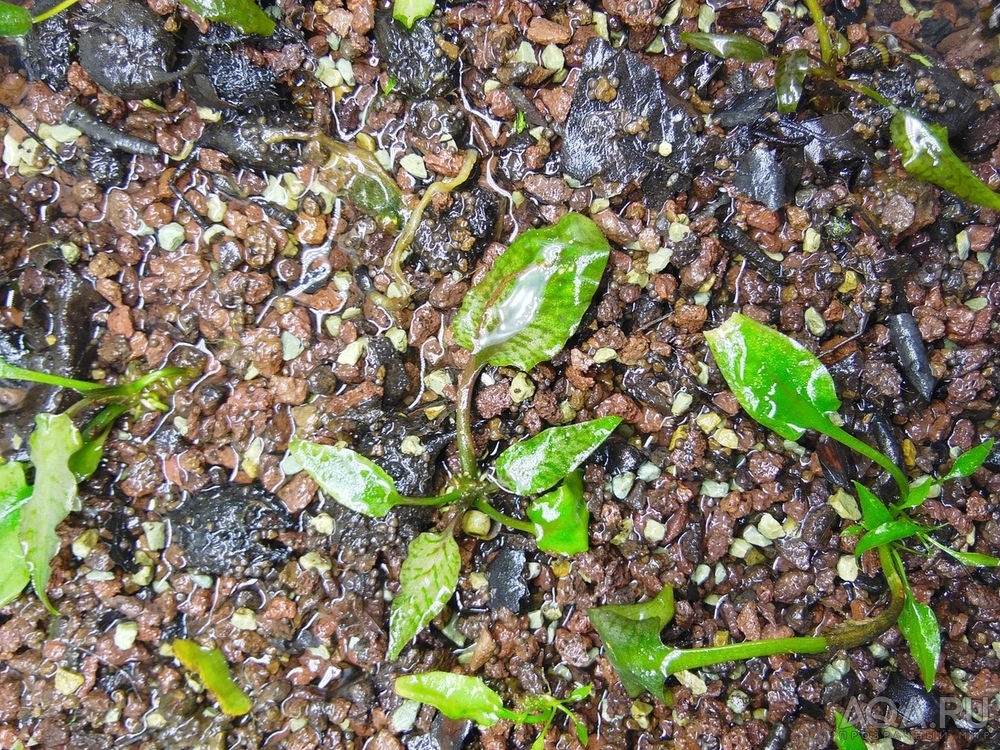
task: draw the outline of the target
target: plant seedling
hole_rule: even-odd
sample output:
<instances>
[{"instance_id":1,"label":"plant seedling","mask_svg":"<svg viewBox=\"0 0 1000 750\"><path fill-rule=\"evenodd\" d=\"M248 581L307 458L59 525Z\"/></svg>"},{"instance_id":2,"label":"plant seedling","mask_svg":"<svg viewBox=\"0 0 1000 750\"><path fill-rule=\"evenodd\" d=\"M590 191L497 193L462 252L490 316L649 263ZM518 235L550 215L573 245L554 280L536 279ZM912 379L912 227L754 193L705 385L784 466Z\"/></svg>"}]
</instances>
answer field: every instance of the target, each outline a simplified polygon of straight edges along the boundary
<instances>
[{"instance_id":1,"label":"plant seedling","mask_svg":"<svg viewBox=\"0 0 1000 750\"><path fill-rule=\"evenodd\" d=\"M435 0L394 0L393 7L393 18L400 23L407 29L411 29L415 22L432 14L435 7Z\"/></svg>"},{"instance_id":2,"label":"plant seedling","mask_svg":"<svg viewBox=\"0 0 1000 750\"><path fill-rule=\"evenodd\" d=\"M906 578L898 544L911 538L920 541L929 555L939 548L967 565L1000 566L1000 560L988 555L951 549L931 537L934 529L914 521L905 511L922 505L935 485L974 474L994 446L992 439L958 457L950 471L939 479L924 478L911 486L904 473L883 454L844 431L830 418L840 407L831 375L817 358L793 339L736 313L729 320L705 336L725 380L746 412L761 424L788 440L798 440L808 428L818 431L871 458L893 476L899 488L900 501L888 506L863 486L855 482L862 514L861 525L846 532L860 534L855 553L876 550L889 587L890 601L880 614L868 620L843 622L817 636L770 639L697 649L677 649L663 645L659 633L674 615L672 591L667 586L649 603L596 607L587 612L627 690L633 697L645 689L662 701L664 678L680 671L736 660L776 654L817 654L864 645L897 623L908 643L927 690L932 686L941 649L938 623L931 608L915 599Z\"/></svg>"},{"instance_id":3,"label":"plant seedling","mask_svg":"<svg viewBox=\"0 0 1000 750\"><path fill-rule=\"evenodd\" d=\"M896 106L871 88L843 78L838 67L839 61L836 47L832 43L824 14L818 0L805 0L817 30L821 51L821 60L812 60L804 49L797 49L775 57L775 89L778 114L793 114L798 108L807 76L830 81L841 87L865 95L889 109L892 116L889 129L892 142L901 155L904 169L917 178L936 185L966 201L1000 211L1000 196L975 175L950 147L946 128L925 122L915 110ZM743 35L697 33L680 33L681 39L690 46L716 56L741 62L756 62L769 57L767 48L758 41Z\"/></svg>"},{"instance_id":4,"label":"plant seedling","mask_svg":"<svg viewBox=\"0 0 1000 750\"><path fill-rule=\"evenodd\" d=\"M0 607L15 599L30 581L40 599L53 614L58 614L44 592L51 573L51 560L58 552L60 543L55 529L69 513L80 509L77 484L91 475L97 468L103 454L104 443L116 419L125 412L141 403L154 408L164 408L160 400L165 390L172 390L191 373L180 368L159 370L118 386L109 386L37 372L14 366L0 359L0 377L69 388L83 394L84 398L64 414L36 414L36 427L29 441L31 462L35 476L34 487L28 484L25 464L14 462L0 464L0 595ZM93 403L104 403L103 407L81 433L73 423L70 415Z\"/></svg>"},{"instance_id":5,"label":"plant seedling","mask_svg":"<svg viewBox=\"0 0 1000 750\"><path fill-rule=\"evenodd\" d=\"M518 724L542 724L542 728L530 750L542 750L548 729L558 712L564 713L574 724L579 741L586 746L588 737L585 725L565 705L582 700L590 695L592 688L588 685L577 686L566 699L558 699L550 694L525 696L519 711L505 708L501 696L489 687L481 678L440 671L433 671L419 674L402 676L396 679L395 688L398 696L432 705L451 720L470 719L483 729L492 726L500 720L508 720Z\"/></svg>"},{"instance_id":6,"label":"plant seedling","mask_svg":"<svg viewBox=\"0 0 1000 750\"><path fill-rule=\"evenodd\" d=\"M454 537L460 515L473 509L506 526L535 536L539 549L550 554L574 554L587 549L589 518L577 469L620 423L620 417L605 417L574 425L551 427L532 438L510 446L496 460L494 481L483 478L474 449L471 424L471 398L480 371L485 365L515 367L525 372L557 353L576 330L598 286L610 253L610 246L597 226L588 218L570 212L555 227L526 231L501 255L479 285L470 290L451 327L455 340L472 354L459 379L456 415L458 451L462 468L447 492L436 497L416 498L400 496L391 478L371 461L350 449L299 440L292 441L289 452L329 496L352 510L379 517L398 504L441 506L445 511L437 529L417 535L400 570L399 591L392 605L389 636L389 658L396 659L407 643L441 611L457 586L460 569L459 549ZM500 490L523 496L538 495L526 507L527 520L514 518L494 509L489 500Z\"/></svg>"}]
</instances>

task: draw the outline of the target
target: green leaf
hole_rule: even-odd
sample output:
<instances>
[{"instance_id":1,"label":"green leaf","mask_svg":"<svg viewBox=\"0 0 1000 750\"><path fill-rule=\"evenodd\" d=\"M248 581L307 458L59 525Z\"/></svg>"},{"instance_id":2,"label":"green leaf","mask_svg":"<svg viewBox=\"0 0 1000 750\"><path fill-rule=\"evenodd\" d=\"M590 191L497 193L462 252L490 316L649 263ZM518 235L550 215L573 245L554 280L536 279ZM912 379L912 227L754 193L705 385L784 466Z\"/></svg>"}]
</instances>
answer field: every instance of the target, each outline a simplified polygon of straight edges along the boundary
<instances>
[{"instance_id":1,"label":"green leaf","mask_svg":"<svg viewBox=\"0 0 1000 750\"><path fill-rule=\"evenodd\" d=\"M68 466L72 456L82 445L80 434L67 415L38 414L36 418L36 427L30 439L31 461L35 468L35 483L31 495L22 508L20 534L33 586L38 597L53 614L58 614L44 592L51 573L51 560L59 552L59 539L55 529L69 513L79 509L76 477Z\"/></svg>"},{"instance_id":2,"label":"green leaf","mask_svg":"<svg viewBox=\"0 0 1000 750\"><path fill-rule=\"evenodd\" d=\"M32 19L30 13L23 7L5 2L0 2L0 36L5 37L18 37L23 36L28 33L32 25Z\"/></svg>"},{"instance_id":3,"label":"green leaf","mask_svg":"<svg viewBox=\"0 0 1000 750\"><path fill-rule=\"evenodd\" d=\"M430 16L434 10L435 4L434 0L394 0L393 9L393 18L408 29L412 28L413 24L418 20Z\"/></svg>"},{"instance_id":4,"label":"green leaf","mask_svg":"<svg viewBox=\"0 0 1000 750\"><path fill-rule=\"evenodd\" d=\"M839 711L835 711L835 732L834 739L838 750L867 750L867 746L861 735L858 731Z\"/></svg>"},{"instance_id":5,"label":"green leaf","mask_svg":"<svg viewBox=\"0 0 1000 750\"><path fill-rule=\"evenodd\" d=\"M184 667L197 674L205 686L216 698L224 713L229 716L240 716L249 712L253 705L247 695L232 679L227 661L219 648L207 649L191 640L177 639L172 642L174 654Z\"/></svg>"},{"instance_id":6,"label":"green leaf","mask_svg":"<svg viewBox=\"0 0 1000 750\"><path fill-rule=\"evenodd\" d=\"M955 461L950 471L937 482L941 483L958 478L969 478L984 463L995 445L992 438L960 455Z\"/></svg>"},{"instance_id":7,"label":"green leaf","mask_svg":"<svg viewBox=\"0 0 1000 750\"><path fill-rule=\"evenodd\" d=\"M930 492L939 482L934 481L931 477L923 476L909 486L909 491L901 502L893 506L895 510L899 511L911 508L918 507L924 503L929 496Z\"/></svg>"},{"instance_id":8,"label":"green leaf","mask_svg":"<svg viewBox=\"0 0 1000 750\"><path fill-rule=\"evenodd\" d=\"M456 720L469 719L481 727L489 727L510 713L503 708L502 699L495 691L488 687L481 678L441 671L433 671L419 674L401 676L396 679L395 690L400 697L421 702L433 706L450 719Z\"/></svg>"},{"instance_id":9,"label":"green leaf","mask_svg":"<svg viewBox=\"0 0 1000 750\"><path fill-rule=\"evenodd\" d=\"M357 512L374 517L384 516L392 507L407 502L396 490L392 479L380 468L368 459L353 450L294 439L289 446L289 452L325 492L341 504Z\"/></svg>"},{"instance_id":10,"label":"green leaf","mask_svg":"<svg viewBox=\"0 0 1000 750\"><path fill-rule=\"evenodd\" d=\"M450 528L441 533L423 532L412 541L406 560L402 564L399 577L400 589L392 604L389 638L389 659L396 659L406 644L424 628L443 608L454 592L457 585L461 563L459 549Z\"/></svg>"},{"instance_id":11,"label":"green leaf","mask_svg":"<svg viewBox=\"0 0 1000 750\"><path fill-rule=\"evenodd\" d=\"M534 500L526 509L527 516L534 523L537 546L541 551L551 554L573 555L587 550L589 545L588 529L589 523L589 513L583 495L583 484L580 472L576 471L570 473L559 487Z\"/></svg>"},{"instance_id":12,"label":"green leaf","mask_svg":"<svg viewBox=\"0 0 1000 750\"><path fill-rule=\"evenodd\" d=\"M516 443L505 450L497 459L495 464L498 479L502 487L516 494L524 495L542 492L551 488L582 464L593 451L611 434L621 421L619 416L608 416L598 419L572 425L552 427L527 440Z\"/></svg>"},{"instance_id":13,"label":"green leaf","mask_svg":"<svg viewBox=\"0 0 1000 750\"><path fill-rule=\"evenodd\" d=\"M893 144L900 151L904 168L916 177L936 185L967 201L1000 211L1000 196L979 179L958 157L951 149L945 127L924 122L914 110L898 109L890 122L890 133Z\"/></svg>"},{"instance_id":14,"label":"green leaf","mask_svg":"<svg viewBox=\"0 0 1000 750\"><path fill-rule=\"evenodd\" d=\"M859 541L855 549L855 555L859 556L871 549L892 542L902 540L926 531L927 527L905 519L897 519L880 524L865 534Z\"/></svg>"},{"instance_id":15,"label":"green leaf","mask_svg":"<svg viewBox=\"0 0 1000 750\"><path fill-rule=\"evenodd\" d=\"M971 567L996 567L1000 566L1000 559L992 556L980 553L959 551L952 548L939 542L928 535L921 537L924 541L936 547L960 562Z\"/></svg>"},{"instance_id":16,"label":"green leaf","mask_svg":"<svg viewBox=\"0 0 1000 750\"><path fill-rule=\"evenodd\" d=\"M736 312L719 327L704 334L723 376L741 405L755 420L789 440L797 440L809 428L829 434L836 428L827 415L838 410L841 404L836 394L834 382L828 371L817 358L799 343L783 334Z\"/></svg>"},{"instance_id":17,"label":"green leaf","mask_svg":"<svg viewBox=\"0 0 1000 750\"><path fill-rule=\"evenodd\" d=\"M797 49L778 58L775 69L775 86L778 112L782 114L791 114L796 111L803 92L803 85L810 66L806 49Z\"/></svg>"},{"instance_id":18,"label":"green leaf","mask_svg":"<svg viewBox=\"0 0 1000 750\"><path fill-rule=\"evenodd\" d=\"M747 36L696 32L680 33L681 40L690 46L725 59L735 60L741 62L756 62L764 59L769 55L766 46L759 42Z\"/></svg>"},{"instance_id":19,"label":"green leaf","mask_svg":"<svg viewBox=\"0 0 1000 750\"><path fill-rule=\"evenodd\" d=\"M482 281L467 294L453 324L454 339L474 354L477 363L517 367L525 372L560 351L577 328L598 286L610 254L610 246L595 223L579 213L568 213L553 227L529 230L521 234L498 259Z\"/></svg>"},{"instance_id":20,"label":"green leaf","mask_svg":"<svg viewBox=\"0 0 1000 750\"><path fill-rule=\"evenodd\" d=\"M26 484L23 464L12 462L0 465L0 606L3 606L18 597L30 580L30 574L20 539L21 510L31 492L31 488Z\"/></svg>"},{"instance_id":21,"label":"green leaf","mask_svg":"<svg viewBox=\"0 0 1000 750\"><path fill-rule=\"evenodd\" d=\"M940 629L934 613L929 606L916 601L908 588L904 605L898 620L900 630L910 646L910 651L919 668L925 689L932 690L941 648Z\"/></svg>"},{"instance_id":22,"label":"green leaf","mask_svg":"<svg viewBox=\"0 0 1000 750\"><path fill-rule=\"evenodd\" d=\"M658 700L664 700L664 674L661 667L675 649L665 646L660 637L660 632L672 618L674 613L673 593L671 586L665 586L655 598L647 602L634 605L609 605L589 609L587 614L602 640L606 654L630 696L636 698L645 688Z\"/></svg>"},{"instance_id":23,"label":"green leaf","mask_svg":"<svg viewBox=\"0 0 1000 750\"><path fill-rule=\"evenodd\" d=\"M855 480L854 486L858 496L862 514L862 527L869 531L893 520L891 512L879 498Z\"/></svg>"},{"instance_id":24,"label":"green leaf","mask_svg":"<svg viewBox=\"0 0 1000 750\"><path fill-rule=\"evenodd\" d=\"M275 30L275 22L257 6L253 0L180 0L188 7L197 13L211 21L218 21L226 24L246 34L254 34L262 36L271 36Z\"/></svg>"}]
</instances>

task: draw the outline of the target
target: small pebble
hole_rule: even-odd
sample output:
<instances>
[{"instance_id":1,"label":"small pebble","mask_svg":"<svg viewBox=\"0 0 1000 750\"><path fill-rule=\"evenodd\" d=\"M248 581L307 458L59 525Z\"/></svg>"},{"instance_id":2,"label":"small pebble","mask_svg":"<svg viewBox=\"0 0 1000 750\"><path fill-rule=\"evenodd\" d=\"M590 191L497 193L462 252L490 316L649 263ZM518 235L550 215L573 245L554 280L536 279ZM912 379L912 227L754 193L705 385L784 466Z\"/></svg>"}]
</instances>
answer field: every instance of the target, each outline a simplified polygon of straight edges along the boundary
<instances>
[{"instance_id":1,"label":"small pebble","mask_svg":"<svg viewBox=\"0 0 1000 750\"><path fill-rule=\"evenodd\" d=\"M858 578L859 570L857 559L854 555L844 555L839 558L836 567L838 576L845 581L852 582Z\"/></svg>"},{"instance_id":2,"label":"small pebble","mask_svg":"<svg viewBox=\"0 0 1000 750\"><path fill-rule=\"evenodd\" d=\"M769 513L765 513L758 524L757 527L762 535L771 540L779 539L785 536L785 530L781 524Z\"/></svg>"},{"instance_id":3,"label":"small pebble","mask_svg":"<svg viewBox=\"0 0 1000 750\"><path fill-rule=\"evenodd\" d=\"M623 500L627 497L634 484L636 476L633 472L625 472L616 476L612 480L612 491L616 498Z\"/></svg>"},{"instance_id":4,"label":"small pebble","mask_svg":"<svg viewBox=\"0 0 1000 750\"><path fill-rule=\"evenodd\" d=\"M664 539L666 530L665 525L653 519L648 519L644 527L644 538L649 542L653 544L659 543Z\"/></svg>"}]
</instances>

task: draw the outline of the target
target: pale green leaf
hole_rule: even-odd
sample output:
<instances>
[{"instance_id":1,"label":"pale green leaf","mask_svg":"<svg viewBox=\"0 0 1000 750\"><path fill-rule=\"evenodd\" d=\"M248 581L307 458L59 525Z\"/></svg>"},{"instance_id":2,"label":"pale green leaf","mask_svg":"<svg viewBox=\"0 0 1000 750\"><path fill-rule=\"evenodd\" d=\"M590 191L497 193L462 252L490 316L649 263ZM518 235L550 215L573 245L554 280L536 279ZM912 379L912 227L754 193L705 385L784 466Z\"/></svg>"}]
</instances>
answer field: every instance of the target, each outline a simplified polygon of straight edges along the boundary
<instances>
[{"instance_id":1,"label":"pale green leaf","mask_svg":"<svg viewBox=\"0 0 1000 750\"><path fill-rule=\"evenodd\" d=\"M225 715L240 716L249 712L253 706L251 700L232 678L225 657L219 648L207 649L193 641L185 639L178 639L171 642L174 654L184 667L198 675L205 686L216 698Z\"/></svg>"},{"instance_id":2,"label":"pale green leaf","mask_svg":"<svg viewBox=\"0 0 1000 750\"><path fill-rule=\"evenodd\" d=\"M289 446L289 452L325 492L341 504L357 512L374 517L384 516L392 507L406 502L396 490L392 479L380 468L368 459L353 450L294 439Z\"/></svg>"},{"instance_id":3,"label":"pale green leaf","mask_svg":"<svg viewBox=\"0 0 1000 750\"><path fill-rule=\"evenodd\" d=\"M412 28L413 24L418 20L428 17L433 12L435 5L435 0L394 0L393 7L393 18L408 29Z\"/></svg>"},{"instance_id":4,"label":"pale green leaf","mask_svg":"<svg viewBox=\"0 0 1000 750\"><path fill-rule=\"evenodd\" d=\"M31 491L25 480L23 465L15 462L0 464L0 606L4 606L18 596L30 580L30 574L21 544L20 535L21 510Z\"/></svg>"},{"instance_id":5,"label":"pale green leaf","mask_svg":"<svg viewBox=\"0 0 1000 750\"><path fill-rule=\"evenodd\" d=\"M389 639L389 659L397 658L406 644L422 630L443 608L454 592L457 585L461 564L459 549L450 528L441 533L425 532L420 534L411 543L406 560L402 564L399 576L400 589L392 604Z\"/></svg>"},{"instance_id":6,"label":"pale green leaf","mask_svg":"<svg viewBox=\"0 0 1000 750\"><path fill-rule=\"evenodd\" d=\"M609 416L578 424L552 427L527 440L516 443L505 450L496 460L497 479L504 488L516 494L524 495L542 492L551 488L582 464L593 451L611 434L622 420L616 416Z\"/></svg>"},{"instance_id":7,"label":"pale green leaf","mask_svg":"<svg viewBox=\"0 0 1000 750\"><path fill-rule=\"evenodd\" d=\"M595 222L580 214L568 212L556 226L525 231L521 234L498 259L482 281L467 294L453 324L454 339L474 354L477 363L517 367L525 372L559 352L577 328L598 286L610 254L610 246Z\"/></svg>"},{"instance_id":8,"label":"pale green leaf","mask_svg":"<svg viewBox=\"0 0 1000 750\"><path fill-rule=\"evenodd\" d=\"M47 598L45 589L51 573L51 560L59 552L59 539L55 529L69 513L79 509L76 478L69 465L73 455L82 445L81 435L67 415L40 414L36 416L36 427L30 439L31 461L35 468L35 483L31 495L21 510L21 538L33 586L40 599L52 613L58 614Z\"/></svg>"},{"instance_id":9,"label":"pale green leaf","mask_svg":"<svg viewBox=\"0 0 1000 750\"><path fill-rule=\"evenodd\" d=\"M508 712L504 711L501 697L484 683L481 678L441 671L435 671L418 674L401 676L396 679L395 686L396 693L401 697L434 706L447 717L455 720L470 719L481 727L490 727Z\"/></svg>"},{"instance_id":10,"label":"pale green leaf","mask_svg":"<svg viewBox=\"0 0 1000 750\"><path fill-rule=\"evenodd\" d=\"M583 496L583 484L579 471L574 471L555 489L538 497L526 508L526 515L534 524L537 545L540 550L552 554L573 555L587 550L589 545L589 512Z\"/></svg>"}]
</instances>

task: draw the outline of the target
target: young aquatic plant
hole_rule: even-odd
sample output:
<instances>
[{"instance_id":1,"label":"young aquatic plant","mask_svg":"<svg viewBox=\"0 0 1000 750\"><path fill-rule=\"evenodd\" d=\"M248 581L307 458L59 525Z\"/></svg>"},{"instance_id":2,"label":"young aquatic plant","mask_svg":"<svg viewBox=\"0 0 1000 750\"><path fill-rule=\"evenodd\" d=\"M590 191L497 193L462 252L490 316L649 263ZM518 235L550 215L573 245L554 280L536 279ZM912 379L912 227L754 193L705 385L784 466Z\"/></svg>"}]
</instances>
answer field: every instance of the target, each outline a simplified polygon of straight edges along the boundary
<instances>
[{"instance_id":1,"label":"young aquatic plant","mask_svg":"<svg viewBox=\"0 0 1000 750\"><path fill-rule=\"evenodd\" d=\"M229 716L241 716L249 712L253 705L250 699L232 678L228 664L220 648L208 649L189 639L175 639L171 645L175 656L184 667L198 676L207 690L215 696L223 713Z\"/></svg>"},{"instance_id":2,"label":"young aquatic plant","mask_svg":"<svg viewBox=\"0 0 1000 750\"><path fill-rule=\"evenodd\" d=\"M411 29L415 22L432 14L435 7L435 0L394 0L392 13L394 19L400 23L407 29Z\"/></svg>"},{"instance_id":3,"label":"young aquatic plant","mask_svg":"<svg viewBox=\"0 0 1000 750\"><path fill-rule=\"evenodd\" d=\"M600 635L609 658L631 696L645 689L662 701L664 678L685 670L736 660L778 654L822 654L866 644L897 623L920 670L925 687L931 689L940 653L940 629L931 607L916 600L908 583L900 555L900 542L911 539L919 541L929 555L940 549L967 565L998 566L1000 560L985 554L953 550L930 536L935 529L913 520L905 511L921 506L934 487L951 480L971 476L985 460L993 446L992 439L957 457L951 470L940 478L923 478L912 484L888 457L844 431L829 417L841 407L830 374L815 356L792 339L737 313L720 326L705 335L721 372L742 407L751 417L787 440L798 440L808 428L826 435L872 459L892 475L899 487L900 501L888 506L863 486L855 482L861 510L861 527L846 530L844 534L861 534L854 553L876 550L889 587L890 601L877 617L860 621L846 621L815 636L769 639L695 649L679 649L663 645L659 634L674 615L673 591L667 586L651 601L634 605L612 605L589 609L588 615Z\"/></svg>"},{"instance_id":4,"label":"young aquatic plant","mask_svg":"<svg viewBox=\"0 0 1000 750\"><path fill-rule=\"evenodd\" d=\"M816 26L821 49L821 61L812 60L804 49L797 49L775 57L775 89L778 114L793 114L798 108L807 75L829 81L866 96L889 109L892 116L889 129L891 141L901 155L904 169L913 176L937 186L969 202L1000 211L1000 195L979 179L949 146L947 128L925 122L916 110L897 106L869 87L841 77L838 71L839 54L831 40L825 17L817 0L807 0L806 4ZM695 48L722 58L745 62L756 62L769 57L766 47L758 41L743 35L696 33L680 33L681 40Z\"/></svg>"},{"instance_id":5,"label":"young aquatic plant","mask_svg":"<svg viewBox=\"0 0 1000 750\"><path fill-rule=\"evenodd\" d=\"M588 737L585 725L565 705L582 700L589 696L592 689L590 685L577 686L566 699L558 699L550 694L525 696L518 710L504 708L501 696L489 687L481 678L441 671L434 671L397 677L394 688L400 697L432 705L447 717L456 720L469 719L485 729L502 720L509 720L516 724L543 724L539 733L530 750L542 750L548 729L558 712L565 714L573 723L580 743L586 746Z\"/></svg>"},{"instance_id":6,"label":"young aquatic plant","mask_svg":"<svg viewBox=\"0 0 1000 750\"><path fill-rule=\"evenodd\" d=\"M579 214L569 213L554 227L526 231L501 255L479 285L470 290L451 327L456 342L470 351L471 357L459 379L456 413L457 445L461 468L447 492L435 497L417 498L400 496L391 478L370 460L349 449L300 440L292 441L289 452L330 497L357 512L379 517L400 504L440 506L444 513L437 529L417 535L400 570L399 591L391 607L388 656L395 660L407 643L441 611L457 586L460 569L459 549L454 537L462 515L475 510L506 526L533 535L540 550L552 554L571 555L587 549L589 517L583 495L583 484L575 469L618 427L620 417L606 417L574 425L551 427L532 438L508 447L496 460L493 482L483 477L475 452L471 426L472 394L481 369L486 365L515 367L525 372L557 353L576 330L598 286L610 253L610 246L594 222ZM538 495L526 507L527 520L514 518L494 509L489 499L500 490L523 496Z\"/></svg>"},{"instance_id":7,"label":"young aquatic plant","mask_svg":"<svg viewBox=\"0 0 1000 750\"><path fill-rule=\"evenodd\" d=\"M103 454L103 445L116 419L126 411L142 403L153 408L163 408L160 400L165 389L173 390L190 373L178 367L159 370L121 385L109 386L42 373L11 365L0 358L0 377L69 388L83 394L84 398L64 414L36 414L36 427L29 440L31 464L34 468L34 486L28 483L27 465L19 462L0 463L0 607L17 598L30 580L37 595L51 613L58 614L44 592L51 573L51 559L60 551L56 528L71 512L81 509L76 485L95 471ZM81 432L72 422L71 415L96 402L104 406Z\"/></svg>"}]
</instances>

